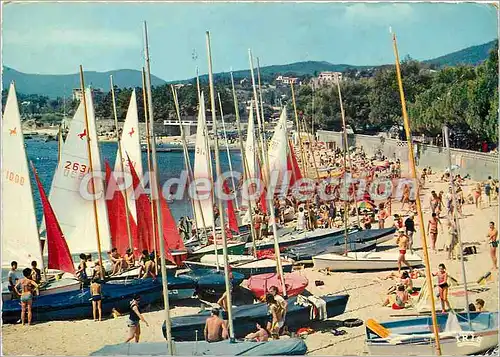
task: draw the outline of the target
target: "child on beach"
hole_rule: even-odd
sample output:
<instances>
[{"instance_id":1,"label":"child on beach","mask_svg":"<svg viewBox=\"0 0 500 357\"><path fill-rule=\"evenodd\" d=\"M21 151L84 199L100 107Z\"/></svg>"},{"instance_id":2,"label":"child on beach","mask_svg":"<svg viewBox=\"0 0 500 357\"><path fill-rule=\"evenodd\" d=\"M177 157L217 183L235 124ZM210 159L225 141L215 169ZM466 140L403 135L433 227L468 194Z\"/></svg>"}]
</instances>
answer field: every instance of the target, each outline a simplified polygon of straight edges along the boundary
<instances>
[{"instance_id":1,"label":"child on beach","mask_svg":"<svg viewBox=\"0 0 500 357\"><path fill-rule=\"evenodd\" d=\"M448 280L448 274L447 274L445 265L441 263L438 267L439 268L438 272L432 274L433 276L437 276L438 280L438 284L439 294L440 299L442 308L442 313L446 313L445 304L450 310L451 308L448 299L448 290L449 286L447 282Z\"/></svg>"},{"instance_id":2,"label":"child on beach","mask_svg":"<svg viewBox=\"0 0 500 357\"><path fill-rule=\"evenodd\" d=\"M390 305L394 306L394 305L400 308L404 308L406 304L410 301L410 298L408 293L406 290L404 285L398 285L397 289L396 294L389 294L386 298L382 306L385 306Z\"/></svg>"},{"instance_id":3,"label":"child on beach","mask_svg":"<svg viewBox=\"0 0 500 357\"><path fill-rule=\"evenodd\" d=\"M94 278L90 286L91 295L94 321L97 321L97 311L99 320L100 322L102 319L102 303L101 290L101 286L98 282L98 278Z\"/></svg>"},{"instance_id":4,"label":"child on beach","mask_svg":"<svg viewBox=\"0 0 500 357\"><path fill-rule=\"evenodd\" d=\"M140 321L143 321L149 328L149 325L142 315L139 310L140 296L135 294L134 299L130 301L130 309L131 309L128 322L129 331L129 335L125 343L129 342L135 338L136 343L139 343L140 335L141 331L140 326Z\"/></svg>"}]
</instances>

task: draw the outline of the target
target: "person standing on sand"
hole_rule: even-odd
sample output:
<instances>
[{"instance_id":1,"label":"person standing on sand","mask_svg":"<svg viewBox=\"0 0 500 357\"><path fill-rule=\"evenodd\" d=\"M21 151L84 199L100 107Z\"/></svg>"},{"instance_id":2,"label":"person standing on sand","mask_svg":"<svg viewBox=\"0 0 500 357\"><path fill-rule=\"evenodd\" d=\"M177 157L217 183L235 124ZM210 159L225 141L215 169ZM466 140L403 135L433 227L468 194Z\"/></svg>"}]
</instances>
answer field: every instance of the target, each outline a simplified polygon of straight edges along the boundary
<instances>
[{"instance_id":1,"label":"person standing on sand","mask_svg":"<svg viewBox=\"0 0 500 357\"><path fill-rule=\"evenodd\" d=\"M409 239L407 235L406 236L404 227L399 229L399 234L396 240L396 244L397 244L399 248L398 267L398 273L401 273L401 267L402 263L403 263L409 267L410 271L410 273L412 269L410 265L407 261L405 257L406 252L408 248Z\"/></svg>"},{"instance_id":2,"label":"person standing on sand","mask_svg":"<svg viewBox=\"0 0 500 357\"><path fill-rule=\"evenodd\" d=\"M17 269L18 264L16 261L12 261L11 264L11 270L9 270L8 277L8 289L11 293L11 299L13 300L18 298L18 296L15 289L15 285L16 285L19 279Z\"/></svg>"},{"instance_id":3,"label":"person standing on sand","mask_svg":"<svg viewBox=\"0 0 500 357\"><path fill-rule=\"evenodd\" d=\"M411 212L408 218L404 221L405 226L406 234L407 235L409 240L408 245L409 250L410 248L411 253L413 253L413 236L416 231L415 229L414 214L415 213Z\"/></svg>"},{"instance_id":4,"label":"person standing on sand","mask_svg":"<svg viewBox=\"0 0 500 357\"><path fill-rule=\"evenodd\" d=\"M379 229L384 229L385 221L387 218L387 213L384 207L384 204L380 202L378 216Z\"/></svg>"},{"instance_id":5,"label":"person standing on sand","mask_svg":"<svg viewBox=\"0 0 500 357\"><path fill-rule=\"evenodd\" d=\"M442 313L446 312L445 306L446 307L447 305L448 309L451 309L448 299L448 290L449 286L447 282L448 280L448 274L447 274L445 265L441 263L440 265L439 263L439 268L438 272L432 274L433 276L437 276L438 278L438 283L439 295L441 303L442 309Z\"/></svg>"},{"instance_id":6,"label":"person standing on sand","mask_svg":"<svg viewBox=\"0 0 500 357\"><path fill-rule=\"evenodd\" d=\"M140 336L141 332L140 325L140 321L143 321L149 328L149 325L142 315L139 310L140 296L135 294L134 299L130 301L130 313L128 323L129 331L129 335L125 343L129 342L135 338L136 343L139 343Z\"/></svg>"},{"instance_id":7,"label":"person standing on sand","mask_svg":"<svg viewBox=\"0 0 500 357\"><path fill-rule=\"evenodd\" d=\"M98 313L98 317L100 322L102 319L102 305L101 286L96 278L94 278L90 286L91 296L93 311L93 315L94 321L97 321L97 311Z\"/></svg>"},{"instance_id":8,"label":"person standing on sand","mask_svg":"<svg viewBox=\"0 0 500 357\"><path fill-rule=\"evenodd\" d=\"M481 208L481 204L482 198L481 200L482 191L480 183L477 183L475 188L473 192L474 200L474 201L476 208Z\"/></svg>"},{"instance_id":9,"label":"person standing on sand","mask_svg":"<svg viewBox=\"0 0 500 357\"><path fill-rule=\"evenodd\" d=\"M20 295L21 309L21 322L24 326L25 319L26 309L27 311L28 327L31 323L32 317L32 301L34 293L38 286L31 278L31 269L26 267L23 271L24 278L18 281L14 288L17 294ZM22 288L19 291L18 287Z\"/></svg>"},{"instance_id":10,"label":"person standing on sand","mask_svg":"<svg viewBox=\"0 0 500 357\"><path fill-rule=\"evenodd\" d=\"M431 238L432 249L436 254L436 245L438 234L438 223L441 229L442 234L443 230L441 222L438 217L436 213L432 213L432 217L431 218L428 222L428 226L427 228Z\"/></svg>"},{"instance_id":11,"label":"person standing on sand","mask_svg":"<svg viewBox=\"0 0 500 357\"><path fill-rule=\"evenodd\" d=\"M489 230L487 235L489 246L490 244L490 254L493 264L493 269L498 271L497 251L499 241L498 240L498 231L495 227L495 226L494 222L489 222Z\"/></svg>"}]
</instances>

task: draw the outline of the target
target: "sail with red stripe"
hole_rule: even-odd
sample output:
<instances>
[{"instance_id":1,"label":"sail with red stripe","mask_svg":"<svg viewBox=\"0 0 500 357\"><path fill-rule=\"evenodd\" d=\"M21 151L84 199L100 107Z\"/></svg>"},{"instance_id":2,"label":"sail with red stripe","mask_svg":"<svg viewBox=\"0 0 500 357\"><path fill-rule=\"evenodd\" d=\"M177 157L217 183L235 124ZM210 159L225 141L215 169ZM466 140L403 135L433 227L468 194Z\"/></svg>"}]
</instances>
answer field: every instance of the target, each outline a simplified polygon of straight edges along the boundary
<instances>
[{"instance_id":1,"label":"sail with red stripe","mask_svg":"<svg viewBox=\"0 0 500 357\"><path fill-rule=\"evenodd\" d=\"M235 232L239 234L239 229L237 220L234 208L232 199L228 199L226 204L227 206L226 210L228 219L228 224L229 230ZM225 194L229 195L230 191L226 181L225 182L224 180L223 187Z\"/></svg>"},{"instance_id":2,"label":"sail with red stripe","mask_svg":"<svg viewBox=\"0 0 500 357\"><path fill-rule=\"evenodd\" d=\"M75 270L70 251L54 212L45 192L43 186L40 181L36 170L33 164L31 163L32 168L38 188L42 204L45 221L46 240L48 252L48 269L55 269L70 273L75 275Z\"/></svg>"},{"instance_id":3,"label":"sail with red stripe","mask_svg":"<svg viewBox=\"0 0 500 357\"><path fill-rule=\"evenodd\" d=\"M152 227L153 223L153 218L151 212L151 204L149 198L146 194L135 169L127 154L127 159L129 163L130 171L132 178L134 191L137 222L137 236L139 252L146 250L150 252L154 250L153 243L153 231Z\"/></svg>"},{"instance_id":4,"label":"sail with red stripe","mask_svg":"<svg viewBox=\"0 0 500 357\"><path fill-rule=\"evenodd\" d=\"M293 186L295 183L303 178L293 147L290 141L289 142L289 154L287 158L287 169L292 172L291 173L290 186Z\"/></svg>"},{"instance_id":5,"label":"sail with red stripe","mask_svg":"<svg viewBox=\"0 0 500 357\"><path fill-rule=\"evenodd\" d=\"M263 169L261 163L260 165L260 160L257 160L258 165L259 181L261 186L261 190L262 192L259 199L261 211L264 213L267 213L267 208L266 199L267 189L263 178L262 169Z\"/></svg>"},{"instance_id":6,"label":"sail with red stripe","mask_svg":"<svg viewBox=\"0 0 500 357\"><path fill-rule=\"evenodd\" d=\"M129 240L127 226L126 212L127 210L124 196L121 191L117 189L118 185L114 175L111 171L108 161L105 162L106 178L106 187L114 192L111 199L106 199L112 246L117 249L119 254L123 255L129 247ZM140 255L139 242L137 238L137 226L132 216L129 211L129 220L132 239L132 248L136 255Z\"/></svg>"}]
</instances>

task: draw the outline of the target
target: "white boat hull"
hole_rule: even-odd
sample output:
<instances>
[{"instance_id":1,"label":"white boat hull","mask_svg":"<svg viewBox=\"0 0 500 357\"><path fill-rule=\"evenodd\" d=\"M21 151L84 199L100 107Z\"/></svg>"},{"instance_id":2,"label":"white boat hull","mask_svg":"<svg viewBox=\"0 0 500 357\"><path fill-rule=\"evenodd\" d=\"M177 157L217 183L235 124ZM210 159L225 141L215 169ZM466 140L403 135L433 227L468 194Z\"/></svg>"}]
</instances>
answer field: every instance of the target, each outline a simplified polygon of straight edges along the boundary
<instances>
[{"instance_id":1,"label":"white boat hull","mask_svg":"<svg viewBox=\"0 0 500 357\"><path fill-rule=\"evenodd\" d=\"M313 264L316 269L327 269L335 271L358 271L381 270L390 270L398 268L398 262L399 252L348 252L347 256L333 253L324 254L313 257ZM407 254L406 259L411 266L418 266L423 264L420 256L413 254Z\"/></svg>"},{"instance_id":2,"label":"white boat hull","mask_svg":"<svg viewBox=\"0 0 500 357\"><path fill-rule=\"evenodd\" d=\"M456 338L459 333L449 333L448 335L440 334L440 340L442 355L469 355L478 353L494 347L498 344L498 330L494 331L475 332L473 335L481 337L479 342L468 344L458 344ZM382 342L378 343L367 342L367 347L370 355L388 355L411 356L424 356L435 355L436 353L433 335L429 334L428 342L419 344L406 342L392 344L388 342L386 343Z\"/></svg>"},{"instance_id":3,"label":"white boat hull","mask_svg":"<svg viewBox=\"0 0 500 357\"><path fill-rule=\"evenodd\" d=\"M44 296L49 295L65 292L75 291L80 289L80 281L73 279L63 279L59 280L52 281L44 288L40 290L40 296ZM11 293L5 288L2 292L2 301L11 300Z\"/></svg>"}]
</instances>

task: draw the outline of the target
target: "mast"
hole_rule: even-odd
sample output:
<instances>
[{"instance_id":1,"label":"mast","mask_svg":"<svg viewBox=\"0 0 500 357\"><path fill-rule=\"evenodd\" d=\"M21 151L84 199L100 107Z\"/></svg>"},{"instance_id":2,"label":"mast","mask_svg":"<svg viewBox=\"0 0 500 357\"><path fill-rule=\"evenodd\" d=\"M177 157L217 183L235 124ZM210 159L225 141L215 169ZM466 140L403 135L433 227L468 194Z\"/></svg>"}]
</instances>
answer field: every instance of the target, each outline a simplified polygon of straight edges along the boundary
<instances>
[{"instance_id":1,"label":"mast","mask_svg":"<svg viewBox=\"0 0 500 357\"><path fill-rule=\"evenodd\" d=\"M461 234L460 223L457 210L458 204L457 206L456 191L451 166L452 165L450 144L449 141L449 128L445 125L443 128L445 143L447 149L448 161L450 176L450 185L452 189L452 199L454 210L453 208L452 216L457 232L458 239L460 248L460 258L465 294L466 309L469 326L472 330L470 315L468 289L465 266L462 251L463 253L463 243L461 238Z\"/></svg>"},{"instance_id":2,"label":"mast","mask_svg":"<svg viewBox=\"0 0 500 357\"><path fill-rule=\"evenodd\" d=\"M299 149L301 153L301 158L302 170L305 176L309 176L307 174L308 171L306 165L306 160L302 142L300 126L298 116L295 99L295 95L293 83L290 83L294 113L296 123L297 133L299 144Z\"/></svg>"},{"instance_id":3,"label":"mast","mask_svg":"<svg viewBox=\"0 0 500 357\"><path fill-rule=\"evenodd\" d=\"M60 163L61 159L62 152L63 140L62 129L61 125L59 125L58 134L58 164Z\"/></svg>"},{"instance_id":4,"label":"mast","mask_svg":"<svg viewBox=\"0 0 500 357\"><path fill-rule=\"evenodd\" d=\"M392 33L393 46L396 65L396 73L398 82L404 125L408 146L411 172L416 186L416 202L418 212L424 258L428 289L430 293L431 303L431 308L433 327L436 346L436 352L439 357L441 354L441 347L439 337L439 326L437 322L437 317L436 313L434 292L427 245L427 238L425 230L425 226L420 198L420 186L418 182L413 147L410 129L410 124L407 112L402 80L397 42L395 33Z\"/></svg>"},{"instance_id":5,"label":"mast","mask_svg":"<svg viewBox=\"0 0 500 357\"><path fill-rule=\"evenodd\" d=\"M119 135L117 113L114 88L113 77L114 76L110 75L110 81L112 98L113 110L115 126L115 134L117 139L118 147L118 152L120 164L120 168L123 175L124 171L122 148L121 143L121 138ZM127 234L129 242L129 248L133 250L133 244L131 231L130 224L129 213L130 211L128 203L128 194L126 188L123 193L125 199L126 217Z\"/></svg>"},{"instance_id":6,"label":"mast","mask_svg":"<svg viewBox=\"0 0 500 357\"><path fill-rule=\"evenodd\" d=\"M248 181L249 177L249 169L245 151L243 141L242 135L241 124L239 114L239 107L234 84L234 80L232 71L230 72L231 78L232 90L237 126L238 133L239 139L240 151L242 156L244 181ZM250 210L249 214L250 218L250 223L252 238L252 251L255 258L257 256L256 241L256 233L253 219L252 215L253 209L252 200L248 199L249 205L248 209ZM250 196L250 190L247 184L247 196Z\"/></svg>"},{"instance_id":7,"label":"mast","mask_svg":"<svg viewBox=\"0 0 500 357\"><path fill-rule=\"evenodd\" d=\"M343 140L345 144L344 147L344 175L348 174L347 173L346 168L346 155L349 162L349 168L352 176L353 169L351 157L349 151L348 140L346 126L345 112L344 110L339 78L336 74L335 78L338 90L341 113L343 128ZM355 205L355 209L358 227L360 227L360 223L358 207L356 194L355 185L353 185L353 196ZM349 200L350 202L350 197ZM348 214L347 217L348 219ZM346 243L347 245L347 240Z\"/></svg>"},{"instance_id":8,"label":"mast","mask_svg":"<svg viewBox=\"0 0 500 357\"><path fill-rule=\"evenodd\" d=\"M97 208L97 202L95 197L96 189L93 166L92 154L91 150L90 141L90 136L89 123L87 111L87 107L85 87L84 81L83 68L80 64L80 78L82 94L82 99L84 108L85 128L87 133L86 137L87 149L89 161L89 172L92 176L91 183L92 192L94 193L92 200L93 206L93 210L95 222L95 227L97 243L98 258L100 267L101 278L104 278L104 270L102 261L101 250L101 245L99 229L99 224Z\"/></svg>"},{"instance_id":9,"label":"mast","mask_svg":"<svg viewBox=\"0 0 500 357\"><path fill-rule=\"evenodd\" d=\"M184 158L186 166L190 183L194 181L194 175L191 166L188 151L187 145L185 137L184 129L182 126L179 105L178 101L177 92L173 86L171 86L172 91L174 100L175 107L179 122L181 135L181 138L183 145ZM208 241L208 238L204 216L201 205L200 201L197 199L198 210L199 209L204 230L205 239ZM196 212L193 200L191 200L195 222L195 230L198 237L198 230L196 222L197 222L196 217Z\"/></svg>"},{"instance_id":10,"label":"mast","mask_svg":"<svg viewBox=\"0 0 500 357\"><path fill-rule=\"evenodd\" d=\"M229 164L230 171L233 172L232 160L231 160L226 130L224 118L223 109L221 100L220 93L218 93L218 97L219 103L220 108L221 118L223 129L224 138L225 138L227 156ZM239 207L236 193L237 191L235 180L233 175L231 175L233 190L235 194L235 198L234 199L236 206L236 207L239 212Z\"/></svg>"},{"instance_id":11,"label":"mast","mask_svg":"<svg viewBox=\"0 0 500 357\"><path fill-rule=\"evenodd\" d=\"M265 133L264 129L260 138L262 149L263 163L264 171L268 179L267 182L267 193L266 198L272 224L274 241L274 247L278 271L282 285L283 295L286 296L286 288L282 265L280 254L278 238L276 219L274 211L274 204L273 200L274 194L274 188L271 183L269 161L267 151L267 140L265 140ZM248 50L249 58L251 75L256 111L256 115L260 127L261 120L258 97L257 94L257 87L255 81L253 59L251 49Z\"/></svg>"},{"instance_id":12,"label":"mast","mask_svg":"<svg viewBox=\"0 0 500 357\"><path fill-rule=\"evenodd\" d=\"M229 329L230 341L235 342L233 321L232 314L232 305L231 286L229 272L227 240L225 229L224 230L225 224L223 203L221 199L218 199L220 215L219 213L223 245L223 251L225 283L227 299L228 311ZM217 180L222 179L222 172L220 162L217 129L215 98L213 78L211 50L210 35L209 31L206 31L206 39L208 59L208 66L209 82L211 106L213 125L213 130L215 134L215 152L214 150L216 164ZM216 240L214 236L214 243Z\"/></svg>"},{"instance_id":13,"label":"mast","mask_svg":"<svg viewBox=\"0 0 500 357\"><path fill-rule=\"evenodd\" d=\"M170 355L174 355L172 335L171 334L171 324L169 308L168 288L165 253L165 243L163 237L162 213L160 205L158 201L162 198L159 195L159 174L157 166L156 147L156 143L154 135L154 115L152 101L151 78L149 53L147 29L147 25L145 21L144 24L145 54L146 68L147 74L146 79L148 103L150 132L153 136L152 155L153 172L151 184L153 198L156 202L156 207L158 222L159 239L161 266L161 270L163 290L164 309L165 317L167 339Z\"/></svg>"},{"instance_id":14,"label":"mast","mask_svg":"<svg viewBox=\"0 0 500 357\"><path fill-rule=\"evenodd\" d=\"M148 102L146 90L146 73L144 67L142 69L143 102L145 119L146 133L146 149L148 169L150 175L152 171L151 152L151 136L149 128ZM154 260L155 258L155 273L158 274L158 261L156 251L157 253L157 243L156 245L157 237L157 224L154 210L155 208L152 200L151 199L150 206L152 221L152 232L153 250L155 253Z\"/></svg>"}]
</instances>

